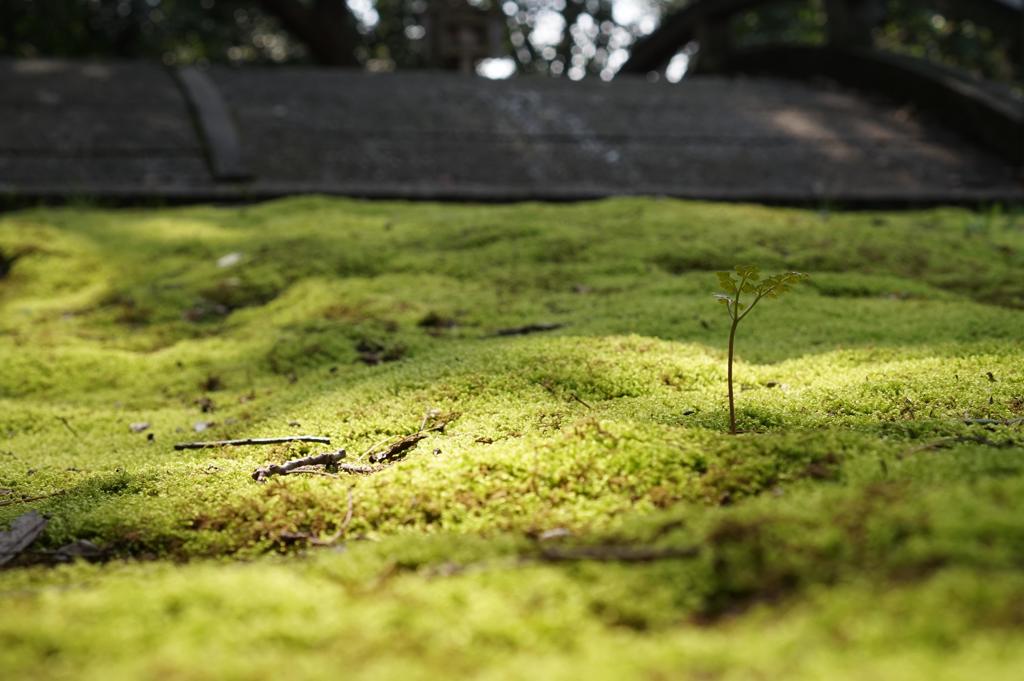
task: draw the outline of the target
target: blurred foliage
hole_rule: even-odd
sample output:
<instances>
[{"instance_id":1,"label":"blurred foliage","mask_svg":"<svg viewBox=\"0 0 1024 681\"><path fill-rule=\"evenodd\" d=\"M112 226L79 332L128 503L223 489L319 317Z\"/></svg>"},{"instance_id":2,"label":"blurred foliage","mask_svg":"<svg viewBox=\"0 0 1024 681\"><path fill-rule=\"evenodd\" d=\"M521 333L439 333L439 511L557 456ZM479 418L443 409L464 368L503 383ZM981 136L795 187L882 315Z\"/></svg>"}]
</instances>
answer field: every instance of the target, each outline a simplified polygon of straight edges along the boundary
<instances>
[{"instance_id":1,"label":"blurred foliage","mask_svg":"<svg viewBox=\"0 0 1024 681\"><path fill-rule=\"evenodd\" d=\"M782 0L767 6L737 14L733 19L732 28L737 46L742 47L750 47L767 44L788 43L797 43L820 44L826 40L826 15L820 0Z\"/></svg>"},{"instance_id":2,"label":"blurred foliage","mask_svg":"<svg viewBox=\"0 0 1024 681\"><path fill-rule=\"evenodd\" d=\"M279 62L305 59L306 51L301 44L289 39L275 20L259 10L257 3L240 0L4 0L0 9L0 54L22 57L86 57L157 58L167 63L226 62Z\"/></svg>"},{"instance_id":3,"label":"blurred foliage","mask_svg":"<svg viewBox=\"0 0 1024 681\"><path fill-rule=\"evenodd\" d=\"M1014 42L1018 51L1022 49L1022 24L1008 26L999 24L981 25L972 16L960 16L953 12L938 12L934 7L937 3L924 0L890 0L888 20L875 32L876 44L885 49L896 51L966 69L982 77L1005 82L1024 79L1019 59L1014 59Z\"/></svg>"},{"instance_id":4,"label":"blurred foliage","mask_svg":"<svg viewBox=\"0 0 1024 681\"><path fill-rule=\"evenodd\" d=\"M555 75L566 73L577 79L587 73L600 74L607 79L611 77L627 56L626 50L642 30L638 25L626 26L616 23L611 0L574 0L563 3L565 7L561 12L564 25L560 41L546 45L531 39L531 31L545 14L554 11L560 3L547 0L528 0L510 4L518 7L509 20L509 33L514 55L521 69ZM654 9L656 3L649 3L649 8Z\"/></svg>"},{"instance_id":5,"label":"blurred foliage","mask_svg":"<svg viewBox=\"0 0 1024 681\"><path fill-rule=\"evenodd\" d=\"M1019 52L1021 48L1021 24L1007 25L994 21L982 23L987 17L979 8L941 0L887 0L883 21L873 30L874 44L880 49L906 54L966 70L984 78L1008 83L1022 80ZM827 17L823 0L781 0L758 8L737 14L731 23L736 46L743 47L783 43L821 44L827 40Z\"/></svg>"},{"instance_id":6,"label":"blurred foliage","mask_svg":"<svg viewBox=\"0 0 1024 681\"><path fill-rule=\"evenodd\" d=\"M5 0L0 7L0 55L29 56L156 58L168 63L270 63L314 61L302 38L288 33L260 0ZM505 44L498 51L513 57L516 71L580 78L588 74L611 78L628 56L629 45L656 26L656 18L688 4L688 0L631 0L616 8L616 0L466 0L471 5L505 23ZM1014 56L1021 43L1019 27L984 21L971 8L943 0L888 0L885 20L874 30L877 46L961 67L987 78L1007 82L1021 79L1019 60ZM432 4L426 0L351 0L346 4L359 23L361 43L354 47L359 61L374 70L436 67L426 47L424 15ZM737 46L749 46L781 42L814 44L824 42L826 18L822 0L781 0L737 15L732 22ZM294 0L308 7L316 0Z\"/></svg>"},{"instance_id":7,"label":"blurred foliage","mask_svg":"<svg viewBox=\"0 0 1024 681\"><path fill-rule=\"evenodd\" d=\"M312 62L302 39L285 31L279 21L257 0L6 0L0 8L0 55L16 56L156 58L168 63L224 62L235 63ZM507 25L505 53L513 57L519 70L577 77L604 72L608 79L626 57L625 49L641 31L640 22L618 23L612 13L613 0L523 0L499 2L481 0L469 3L482 11L491 11ZM362 43L355 48L360 61L378 70L432 66L425 48L423 18L430 4L424 0L369 0L347 4L359 21ZM656 11L659 3L653 0L638 3L650 12Z\"/></svg>"}]
</instances>

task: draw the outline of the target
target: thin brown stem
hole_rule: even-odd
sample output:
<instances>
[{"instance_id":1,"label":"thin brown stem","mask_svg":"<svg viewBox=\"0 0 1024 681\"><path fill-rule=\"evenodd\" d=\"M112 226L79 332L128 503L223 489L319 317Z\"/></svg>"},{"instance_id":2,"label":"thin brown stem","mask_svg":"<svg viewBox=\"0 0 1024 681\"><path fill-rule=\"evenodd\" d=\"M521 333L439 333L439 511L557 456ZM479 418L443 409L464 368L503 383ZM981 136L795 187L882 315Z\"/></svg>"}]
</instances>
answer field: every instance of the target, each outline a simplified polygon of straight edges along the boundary
<instances>
[{"instance_id":1,"label":"thin brown stem","mask_svg":"<svg viewBox=\"0 0 1024 681\"><path fill-rule=\"evenodd\" d=\"M733 370L734 356L734 343L736 330L739 322L739 318L734 318L730 330L728 349L728 391L729 407L730 429L730 434L736 434L736 427L734 397Z\"/></svg>"},{"instance_id":2,"label":"thin brown stem","mask_svg":"<svg viewBox=\"0 0 1024 681\"><path fill-rule=\"evenodd\" d=\"M743 313L743 314L738 317L737 321L742 321L754 308L764 295L765 294L759 294Z\"/></svg>"}]
</instances>

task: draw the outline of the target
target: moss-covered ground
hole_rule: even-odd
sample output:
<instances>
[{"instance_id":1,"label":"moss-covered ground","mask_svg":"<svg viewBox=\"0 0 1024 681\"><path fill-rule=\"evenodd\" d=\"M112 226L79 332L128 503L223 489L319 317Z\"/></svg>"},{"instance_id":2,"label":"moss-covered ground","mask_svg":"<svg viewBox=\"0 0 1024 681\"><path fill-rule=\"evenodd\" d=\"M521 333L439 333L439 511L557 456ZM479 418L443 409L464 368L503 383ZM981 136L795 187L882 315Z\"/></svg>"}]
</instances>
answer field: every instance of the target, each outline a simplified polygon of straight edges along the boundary
<instances>
[{"instance_id":1,"label":"moss-covered ground","mask_svg":"<svg viewBox=\"0 0 1024 681\"><path fill-rule=\"evenodd\" d=\"M1024 216L950 209L892 213L848 213L632 199L570 205L460 206L300 198L252 206L131 210L39 209L0 216L0 253L21 255L0 280L0 530L31 508L50 518L33 549L0 574L0 676L7 678L281 678L1019 679L1024 665L1024 425L1024 246ZM375 441L414 432L429 409L453 419L400 462L372 476L292 475L255 483L254 468L328 449L307 444L173 451L178 441L301 434L327 435L356 462ZM725 343L729 319L713 299L715 270L743 263L810 272L811 281L780 300L767 301L740 326L737 348L739 436L727 435ZM103 561L51 566L57 548L84 539L100 547ZM680 554L648 562L614 561L642 550ZM561 324L544 332L504 336L497 331L533 324Z\"/></svg>"}]
</instances>

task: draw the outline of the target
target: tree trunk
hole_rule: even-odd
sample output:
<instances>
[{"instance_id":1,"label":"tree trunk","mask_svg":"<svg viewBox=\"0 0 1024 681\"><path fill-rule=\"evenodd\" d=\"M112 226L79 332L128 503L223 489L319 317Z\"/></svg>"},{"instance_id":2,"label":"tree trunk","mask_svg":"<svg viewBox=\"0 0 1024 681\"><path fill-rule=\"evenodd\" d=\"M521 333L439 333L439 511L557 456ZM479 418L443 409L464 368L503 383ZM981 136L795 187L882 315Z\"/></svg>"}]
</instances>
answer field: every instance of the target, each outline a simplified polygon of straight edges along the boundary
<instances>
[{"instance_id":1,"label":"tree trunk","mask_svg":"<svg viewBox=\"0 0 1024 681\"><path fill-rule=\"evenodd\" d=\"M261 0L261 7L280 21L285 30L306 45L313 59L321 65L349 67L360 65L355 51L362 44L355 21L344 0L316 0L312 6L303 3L299 0Z\"/></svg>"}]
</instances>

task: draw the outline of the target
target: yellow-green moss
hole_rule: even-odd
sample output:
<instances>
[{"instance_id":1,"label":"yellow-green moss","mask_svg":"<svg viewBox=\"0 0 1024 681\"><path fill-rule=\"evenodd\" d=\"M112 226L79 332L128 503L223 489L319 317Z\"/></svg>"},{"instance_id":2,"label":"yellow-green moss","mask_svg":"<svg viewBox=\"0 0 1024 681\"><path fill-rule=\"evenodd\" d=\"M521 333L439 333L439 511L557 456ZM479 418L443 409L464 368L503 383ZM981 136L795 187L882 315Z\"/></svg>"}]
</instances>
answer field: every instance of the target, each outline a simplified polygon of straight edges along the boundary
<instances>
[{"instance_id":1,"label":"yellow-green moss","mask_svg":"<svg viewBox=\"0 0 1024 681\"><path fill-rule=\"evenodd\" d=\"M148 562L11 570L0 574L0 667L43 678L100 676L205 678L348 675L365 678L652 676L707 678L1008 678L1021 664L1024 545L1024 426L963 424L963 417L1001 421L1024 418L1024 219L956 210L846 214L636 199L570 205L462 206L301 198L248 207L145 210L40 209L0 217L0 251L26 253L0 283L0 499L45 498L0 506L0 528L30 507L51 517L37 550L88 538L114 557ZM293 476L258 485L248 476L256 466L319 450L309 445L174 452L174 441L294 433L328 435L354 457L383 437L412 431L429 408L459 414L446 430L424 440L408 459L376 476L341 479ZM739 330L739 437L726 436L724 341L728 320L712 299L713 271L746 261L811 273L810 285L757 311ZM641 566L536 564L535 534L557 527L571 530L570 544L619 542L702 547L699 558ZM288 536L332 534L345 516L350 488L355 510L347 532L347 551L301 560ZM503 338L497 330L535 323L562 324L554 331Z\"/></svg>"}]
</instances>

